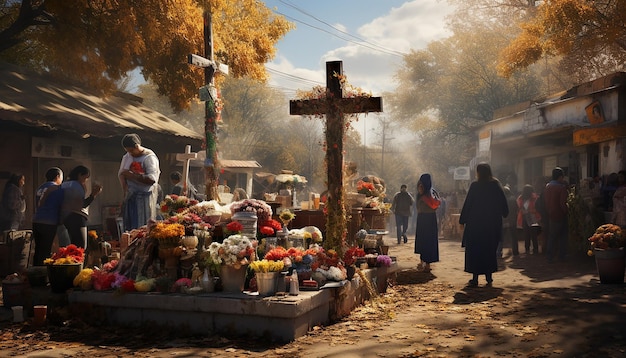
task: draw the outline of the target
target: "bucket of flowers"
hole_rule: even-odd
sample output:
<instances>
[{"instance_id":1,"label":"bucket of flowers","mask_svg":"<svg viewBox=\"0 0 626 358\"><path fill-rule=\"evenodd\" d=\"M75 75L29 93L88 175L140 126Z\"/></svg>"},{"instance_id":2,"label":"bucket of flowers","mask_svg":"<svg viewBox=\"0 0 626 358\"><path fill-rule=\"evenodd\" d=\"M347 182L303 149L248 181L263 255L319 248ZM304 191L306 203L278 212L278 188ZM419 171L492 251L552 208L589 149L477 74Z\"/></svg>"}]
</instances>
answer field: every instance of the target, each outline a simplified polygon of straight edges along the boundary
<instances>
[{"instance_id":1,"label":"bucket of flowers","mask_svg":"<svg viewBox=\"0 0 626 358\"><path fill-rule=\"evenodd\" d=\"M250 261L256 259L256 251L257 240L251 240L246 236L237 234L227 237L222 243L214 242L210 244L208 251L209 253L207 265L216 265L218 268L223 290L227 292L241 292L243 289L247 267Z\"/></svg>"},{"instance_id":2,"label":"bucket of flowers","mask_svg":"<svg viewBox=\"0 0 626 358\"><path fill-rule=\"evenodd\" d=\"M81 272L84 259L84 249L72 244L65 247L60 247L56 253L51 257L43 261L46 266L47 264L48 274L48 278L52 292L59 293L63 293L67 290L73 287L73 280Z\"/></svg>"},{"instance_id":3,"label":"bucket of flowers","mask_svg":"<svg viewBox=\"0 0 626 358\"><path fill-rule=\"evenodd\" d=\"M587 254L595 256L596 264L601 283L624 283L625 258L624 249L626 242L626 238L620 226L613 224L605 224L598 227L592 236L588 238L591 248Z\"/></svg>"},{"instance_id":4,"label":"bucket of flowers","mask_svg":"<svg viewBox=\"0 0 626 358\"><path fill-rule=\"evenodd\" d=\"M259 295L273 295L276 291L277 286L280 273L284 268L284 264L283 260L270 260L264 259L250 262L250 267L254 272Z\"/></svg>"}]
</instances>

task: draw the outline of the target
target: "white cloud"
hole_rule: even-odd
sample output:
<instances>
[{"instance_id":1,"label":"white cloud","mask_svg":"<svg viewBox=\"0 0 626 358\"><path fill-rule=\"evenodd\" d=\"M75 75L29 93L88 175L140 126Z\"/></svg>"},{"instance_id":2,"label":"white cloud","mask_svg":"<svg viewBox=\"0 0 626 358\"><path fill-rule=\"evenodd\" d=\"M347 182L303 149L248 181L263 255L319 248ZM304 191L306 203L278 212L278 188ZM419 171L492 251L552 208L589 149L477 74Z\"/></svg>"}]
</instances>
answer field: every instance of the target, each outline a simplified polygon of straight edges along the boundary
<instances>
[{"instance_id":1,"label":"white cloud","mask_svg":"<svg viewBox=\"0 0 626 358\"><path fill-rule=\"evenodd\" d=\"M402 56L389 54L386 50L407 53L412 49L424 49L429 42L443 38L450 35L449 31L445 29L445 16L451 13L452 7L445 2L434 0L416 0L405 3L397 8L392 8L388 13L362 25L358 30L358 36L371 44L366 43L362 46L352 43L326 52L320 58L318 69L313 70L294 67L286 58L281 57L269 67L299 77L325 82L324 71L326 61L342 60L344 72L347 76L350 83L374 94L379 95L385 91L392 91L395 87L394 75L402 62ZM283 80L272 74L272 82ZM307 88L312 87L299 84L296 88ZM293 80L290 84L283 87L294 88ZM370 47L383 47L382 51L373 49ZM346 29L341 25L334 25L341 28Z\"/></svg>"}]
</instances>

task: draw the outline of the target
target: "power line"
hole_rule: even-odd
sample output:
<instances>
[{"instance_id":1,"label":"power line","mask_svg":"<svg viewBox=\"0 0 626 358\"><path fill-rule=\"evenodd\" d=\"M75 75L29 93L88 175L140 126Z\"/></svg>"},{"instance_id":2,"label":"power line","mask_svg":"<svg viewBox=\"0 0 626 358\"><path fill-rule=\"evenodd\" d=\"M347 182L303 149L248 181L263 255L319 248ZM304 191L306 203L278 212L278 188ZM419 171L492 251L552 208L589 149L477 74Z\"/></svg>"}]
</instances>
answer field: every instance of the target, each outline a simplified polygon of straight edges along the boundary
<instances>
[{"instance_id":1,"label":"power line","mask_svg":"<svg viewBox=\"0 0 626 358\"><path fill-rule=\"evenodd\" d=\"M266 66L266 70L271 73L284 77L288 79L296 82L300 82L304 83L308 85L323 85L323 83L318 81L311 80L301 77L290 74L270 68Z\"/></svg>"},{"instance_id":2,"label":"power line","mask_svg":"<svg viewBox=\"0 0 626 358\"><path fill-rule=\"evenodd\" d=\"M302 9L289 1L279 0L282 3L288 6L305 15L310 17L323 24L341 33L349 36L362 42L370 45L375 47L364 46L372 49L376 49L382 52L398 56L404 56L405 54L401 52L386 48L378 44L369 41L358 36L354 35L342 30L331 24ZM332 35L345 40L345 39L329 32L322 30ZM356 42L350 41L358 45L365 46ZM301 22L306 25L312 26L308 24Z\"/></svg>"},{"instance_id":3,"label":"power line","mask_svg":"<svg viewBox=\"0 0 626 358\"><path fill-rule=\"evenodd\" d=\"M324 32L343 40L360 46L391 55L399 57L403 57L405 54L395 51L388 50L380 47L373 46L359 42L353 40L348 38L343 37L324 29L307 23L282 13L275 11L275 13L291 20Z\"/></svg>"}]
</instances>

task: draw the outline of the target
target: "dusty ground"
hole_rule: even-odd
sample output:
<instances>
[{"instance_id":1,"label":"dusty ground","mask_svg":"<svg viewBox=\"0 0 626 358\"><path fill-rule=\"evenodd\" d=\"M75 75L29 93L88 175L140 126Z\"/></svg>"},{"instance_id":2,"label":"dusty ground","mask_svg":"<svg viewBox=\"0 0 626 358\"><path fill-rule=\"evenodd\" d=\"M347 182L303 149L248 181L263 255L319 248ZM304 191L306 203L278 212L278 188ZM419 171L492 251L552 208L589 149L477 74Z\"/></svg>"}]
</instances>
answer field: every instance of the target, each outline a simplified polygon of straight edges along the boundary
<instances>
[{"instance_id":1,"label":"dusty ground","mask_svg":"<svg viewBox=\"0 0 626 358\"><path fill-rule=\"evenodd\" d=\"M0 356L45 357L124 357L128 356L141 357L622 357L626 356L626 286L599 284L593 259L580 255L564 263L547 264L543 255L510 257L506 248L500 271L494 275L494 287L485 287L483 282L476 288L464 287L470 276L463 272L463 251L458 241L440 240L441 261L433 266L432 273L422 273L415 270L417 258L412 252L413 241L403 245L396 245L394 240L386 239L391 244L390 255L397 256L401 267L396 284L378 299L358 309L341 321L326 327L317 327L308 335L286 345L275 344L266 340L216 337L177 338L176 334L151 327L133 331L108 327L93 327L74 321L61 326L50 325L42 329L35 329L27 324L14 324L5 320L0 323Z\"/></svg>"}]
</instances>

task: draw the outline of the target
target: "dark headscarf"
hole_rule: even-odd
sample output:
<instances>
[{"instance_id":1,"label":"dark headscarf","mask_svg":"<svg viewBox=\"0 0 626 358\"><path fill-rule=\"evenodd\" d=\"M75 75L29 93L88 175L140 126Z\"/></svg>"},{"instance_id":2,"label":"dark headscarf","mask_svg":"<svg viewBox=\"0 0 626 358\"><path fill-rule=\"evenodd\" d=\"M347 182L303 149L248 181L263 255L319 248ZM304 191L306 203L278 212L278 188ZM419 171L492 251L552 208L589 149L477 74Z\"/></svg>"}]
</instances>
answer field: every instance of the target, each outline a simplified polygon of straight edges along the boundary
<instances>
[{"instance_id":1,"label":"dark headscarf","mask_svg":"<svg viewBox=\"0 0 626 358\"><path fill-rule=\"evenodd\" d=\"M422 174L419 179L418 183L421 183L424 188L424 193L430 193L430 192L432 188L432 182L431 175L429 174Z\"/></svg>"},{"instance_id":2,"label":"dark headscarf","mask_svg":"<svg viewBox=\"0 0 626 358\"><path fill-rule=\"evenodd\" d=\"M424 194L419 198L422 200L430 207L433 209L437 209L441 203L436 192L432 188L432 180L430 174L422 174L418 182L418 186L421 183L424 189Z\"/></svg>"}]
</instances>

